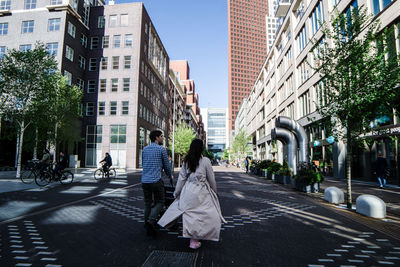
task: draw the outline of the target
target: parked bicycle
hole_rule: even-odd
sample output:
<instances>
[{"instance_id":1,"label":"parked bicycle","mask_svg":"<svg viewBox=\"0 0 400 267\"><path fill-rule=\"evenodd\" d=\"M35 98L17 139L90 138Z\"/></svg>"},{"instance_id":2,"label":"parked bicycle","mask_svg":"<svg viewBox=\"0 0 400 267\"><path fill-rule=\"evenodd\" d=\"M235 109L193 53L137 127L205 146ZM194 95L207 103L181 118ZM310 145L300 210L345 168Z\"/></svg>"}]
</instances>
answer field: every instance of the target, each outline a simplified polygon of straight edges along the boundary
<instances>
[{"instance_id":1,"label":"parked bicycle","mask_svg":"<svg viewBox=\"0 0 400 267\"><path fill-rule=\"evenodd\" d=\"M51 165L48 167L43 171L39 174L35 176L35 182L38 186L42 187L48 185L50 182L54 181L58 181L62 184L71 184L74 178L74 174L69 170L62 170L56 173L51 167Z\"/></svg>"},{"instance_id":2,"label":"parked bicycle","mask_svg":"<svg viewBox=\"0 0 400 267\"><path fill-rule=\"evenodd\" d=\"M20 177L21 181L25 184L29 184L33 182L34 181L36 176L39 174L38 165L39 160L29 160L28 163L27 169L21 171Z\"/></svg>"},{"instance_id":3,"label":"parked bicycle","mask_svg":"<svg viewBox=\"0 0 400 267\"><path fill-rule=\"evenodd\" d=\"M109 168L108 171L105 172L102 165L102 167L98 168L94 173L94 177L97 181L98 180L102 179L106 177L107 178L115 178L116 176L116 172L115 168Z\"/></svg>"}]
</instances>

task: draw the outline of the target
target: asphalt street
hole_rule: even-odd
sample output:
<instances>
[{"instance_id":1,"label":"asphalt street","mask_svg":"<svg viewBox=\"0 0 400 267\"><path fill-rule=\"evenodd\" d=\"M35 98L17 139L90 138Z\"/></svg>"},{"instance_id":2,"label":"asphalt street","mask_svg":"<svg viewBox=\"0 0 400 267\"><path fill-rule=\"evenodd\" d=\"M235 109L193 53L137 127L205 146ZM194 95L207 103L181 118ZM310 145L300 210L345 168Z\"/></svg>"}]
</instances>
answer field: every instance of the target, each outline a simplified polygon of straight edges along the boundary
<instances>
[{"instance_id":1,"label":"asphalt street","mask_svg":"<svg viewBox=\"0 0 400 267\"><path fill-rule=\"evenodd\" d=\"M246 174L236 168L215 167L215 171L221 207L227 223L222 226L220 242L204 241L201 248L194 251L188 247L189 243L187 239L182 238L180 230L160 230L158 236L154 238L146 237L143 225L143 196L140 184L140 173L119 173L116 179L97 181L93 179L89 170L72 184L67 186L56 184L43 189L35 188L0 193L0 266L375 266L400 265L400 240L363 222L370 219L357 214L346 216L345 211L266 180Z\"/></svg>"}]
</instances>

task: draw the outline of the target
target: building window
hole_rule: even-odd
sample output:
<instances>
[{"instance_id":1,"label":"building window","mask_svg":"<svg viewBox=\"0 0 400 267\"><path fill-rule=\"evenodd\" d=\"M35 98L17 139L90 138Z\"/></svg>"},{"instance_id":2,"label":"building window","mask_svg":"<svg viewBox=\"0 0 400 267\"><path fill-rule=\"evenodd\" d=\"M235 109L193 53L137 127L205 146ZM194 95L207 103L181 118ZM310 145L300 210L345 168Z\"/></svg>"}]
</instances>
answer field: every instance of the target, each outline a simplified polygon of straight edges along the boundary
<instances>
[{"instance_id":1,"label":"building window","mask_svg":"<svg viewBox=\"0 0 400 267\"><path fill-rule=\"evenodd\" d=\"M103 36L102 41L102 47L104 48L108 48L109 46L109 36Z\"/></svg>"},{"instance_id":2,"label":"building window","mask_svg":"<svg viewBox=\"0 0 400 267\"><path fill-rule=\"evenodd\" d=\"M59 18L55 18L53 19L49 19L48 22L48 31L59 31L60 29L61 19Z\"/></svg>"},{"instance_id":3,"label":"building window","mask_svg":"<svg viewBox=\"0 0 400 267\"><path fill-rule=\"evenodd\" d=\"M84 8L83 13L83 23L88 27L89 27L89 23L90 9L89 3L85 2L83 8Z\"/></svg>"},{"instance_id":4,"label":"building window","mask_svg":"<svg viewBox=\"0 0 400 267\"><path fill-rule=\"evenodd\" d=\"M94 110L95 106L93 102L90 102L86 103L86 116L93 116L94 114Z\"/></svg>"},{"instance_id":5,"label":"building window","mask_svg":"<svg viewBox=\"0 0 400 267\"><path fill-rule=\"evenodd\" d=\"M11 0L1 0L0 3L0 10L10 10L11 2Z\"/></svg>"},{"instance_id":6,"label":"building window","mask_svg":"<svg viewBox=\"0 0 400 267\"><path fill-rule=\"evenodd\" d=\"M114 35L113 43L113 47L116 48L120 48L121 46L121 35Z\"/></svg>"},{"instance_id":7,"label":"building window","mask_svg":"<svg viewBox=\"0 0 400 267\"><path fill-rule=\"evenodd\" d=\"M82 91L84 91L85 85L85 84L84 80L83 80L79 78L78 77L77 82L78 88Z\"/></svg>"},{"instance_id":8,"label":"building window","mask_svg":"<svg viewBox=\"0 0 400 267\"><path fill-rule=\"evenodd\" d=\"M8 33L8 23L0 23L0 35L7 35Z\"/></svg>"},{"instance_id":9,"label":"building window","mask_svg":"<svg viewBox=\"0 0 400 267\"><path fill-rule=\"evenodd\" d=\"M111 125L110 128L110 143L113 144L121 143L124 144L126 143L126 125Z\"/></svg>"},{"instance_id":10,"label":"building window","mask_svg":"<svg viewBox=\"0 0 400 267\"><path fill-rule=\"evenodd\" d=\"M129 101L122 101L122 115L128 115L129 111Z\"/></svg>"},{"instance_id":11,"label":"building window","mask_svg":"<svg viewBox=\"0 0 400 267\"><path fill-rule=\"evenodd\" d=\"M309 17L311 24L312 35L314 35L319 29L323 23L324 21L324 11L323 2L324 1L320 0L316 6L310 17Z\"/></svg>"},{"instance_id":12,"label":"building window","mask_svg":"<svg viewBox=\"0 0 400 267\"><path fill-rule=\"evenodd\" d=\"M79 10L78 9L78 1L80 0L70 0L70 4L75 11Z\"/></svg>"},{"instance_id":13,"label":"building window","mask_svg":"<svg viewBox=\"0 0 400 267\"><path fill-rule=\"evenodd\" d=\"M90 58L89 63L89 71L96 71L97 69L97 59L95 58Z\"/></svg>"},{"instance_id":14,"label":"building window","mask_svg":"<svg viewBox=\"0 0 400 267\"><path fill-rule=\"evenodd\" d=\"M117 102L115 101L111 101L110 104L110 115L116 115L117 113Z\"/></svg>"},{"instance_id":15,"label":"building window","mask_svg":"<svg viewBox=\"0 0 400 267\"><path fill-rule=\"evenodd\" d=\"M98 115L103 116L101 115L105 115L105 102L99 102L98 113Z\"/></svg>"},{"instance_id":16,"label":"building window","mask_svg":"<svg viewBox=\"0 0 400 267\"><path fill-rule=\"evenodd\" d=\"M125 37L125 47L132 47L133 42L133 38L132 34L126 34Z\"/></svg>"},{"instance_id":17,"label":"building window","mask_svg":"<svg viewBox=\"0 0 400 267\"><path fill-rule=\"evenodd\" d=\"M117 92L118 90L118 78L112 78L111 81L111 91L113 92Z\"/></svg>"},{"instance_id":18,"label":"building window","mask_svg":"<svg viewBox=\"0 0 400 267\"><path fill-rule=\"evenodd\" d=\"M116 27L117 25L117 15L110 15L109 20L109 27Z\"/></svg>"},{"instance_id":19,"label":"building window","mask_svg":"<svg viewBox=\"0 0 400 267\"><path fill-rule=\"evenodd\" d=\"M56 56L58 53L58 43L47 43L46 47L49 54L52 55Z\"/></svg>"},{"instance_id":20,"label":"building window","mask_svg":"<svg viewBox=\"0 0 400 267\"><path fill-rule=\"evenodd\" d=\"M5 55L6 51L6 46L0 46L0 58L1 58Z\"/></svg>"},{"instance_id":21,"label":"building window","mask_svg":"<svg viewBox=\"0 0 400 267\"><path fill-rule=\"evenodd\" d=\"M113 61L113 67L111 68L115 69L119 69L119 56L114 56L112 57Z\"/></svg>"},{"instance_id":22,"label":"building window","mask_svg":"<svg viewBox=\"0 0 400 267\"><path fill-rule=\"evenodd\" d=\"M36 0L25 0L25 9L35 9L36 7Z\"/></svg>"},{"instance_id":23,"label":"building window","mask_svg":"<svg viewBox=\"0 0 400 267\"><path fill-rule=\"evenodd\" d=\"M66 46L66 50L65 57L71 61L73 62L74 54L74 50L70 47L67 45Z\"/></svg>"},{"instance_id":24,"label":"building window","mask_svg":"<svg viewBox=\"0 0 400 267\"><path fill-rule=\"evenodd\" d=\"M66 77L66 81L67 85L72 85L72 73L68 72L69 71L64 70L64 76Z\"/></svg>"},{"instance_id":25,"label":"building window","mask_svg":"<svg viewBox=\"0 0 400 267\"><path fill-rule=\"evenodd\" d=\"M20 51L25 52L31 50L31 44L23 44L25 45L20 45Z\"/></svg>"},{"instance_id":26,"label":"building window","mask_svg":"<svg viewBox=\"0 0 400 267\"><path fill-rule=\"evenodd\" d=\"M123 91L129 91L130 89L130 78L123 78Z\"/></svg>"},{"instance_id":27,"label":"building window","mask_svg":"<svg viewBox=\"0 0 400 267\"><path fill-rule=\"evenodd\" d=\"M393 0L372 0L372 4L373 14L376 15L379 13L389 5Z\"/></svg>"},{"instance_id":28,"label":"building window","mask_svg":"<svg viewBox=\"0 0 400 267\"><path fill-rule=\"evenodd\" d=\"M23 21L22 24L22 32L23 34L28 33L32 33L34 30L34 21L32 20L30 21Z\"/></svg>"},{"instance_id":29,"label":"building window","mask_svg":"<svg viewBox=\"0 0 400 267\"><path fill-rule=\"evenodd\" d=\"M121 26L128 26L128 14L121 14Z\"/></svg>"},{"instance_id":30,"label":"building window","mask_svg":"<svg viewBox=\"0 0 400 267\"><path fill-rule=\"evenodd\" d=\"M300 117L303 117L309 114L311 110L310 92L308 91L299 97L300 109Z\"/></svg>"},{"instance_id":31,"label":"building window","mask_svg":"<svg viewBox=\"0 0 400 267\"><path fill-rule=\"evenodd\" d=\"M96 90L96 81L94 80L88 80L88 84L87 93L94 93Z\"/></svg>"},{"instance_id":32,"label":"building window","mask_svg":"<svg viewBox=\"0 0 400 267\"><path fill-rule=\"evenodd\" d=\"M300 32L297 39L298 43L299 52L301 52L306 46L308 41L307 39L306 28L306 24L300 31Z\"/></svg>"},{"instance_id":33,"label":"building window","mask_svg":"<svg viewBox=\"0 0 400 267\"><path fill-rule=\"evenodd\" d=\"M90 49L98 49L99 45L99 38L97 37L92 37L91 40Z\"/></svg>"},{"instance_id":34,"label":"building window","mask_svg":"<svg viewBox=\"0 0 400 267\"><path fill-rule=\"evenodd\" d=\"M62 4L62 1L64 0L50 0L50 5L58 5Z\"/></svg>"},{"instance_id":35,"label":"building window","mask_svg":"<svg viewBox=\"0 0 400 267\"><path fill-rule=\"evenodd\" d=\"M103 70L107 70L108 61L108 57L102 57L101 60L101 69Z\"/></svg>"},{"instance_id":36,"label":"building window","mask_svg":"<svg viewBox=\"0 0 400 267\"><path fill-rule=\"evenodd\" d=\"M78 59L79 63L79 67L84 70L85 70L86 66L86 58L82 57L84 56L79 55Z\"/></svg>"},{"instance_id":37,"label":"building window","mask_svg":"<svg viewBox=\"0 0 400 267\"><path fill-rule=\"evenodd\" d=\"M131 67L131 56L124 56L124 68L126 69L130 69Z\"/></svg>"},{"instance_id":38,"label":"building window","mask_svg":"<svg viewBox=\"0 0 400 267\"><path fill-rule=\"evenodd\" d=\"M81 36L80 42L82 46L86 48L87 46L87 36L82 33Z\"/></svg>"},{"instance_id":39,"label":"building window","mask_svg":"<svg viewBox=\"0 0 400 267\"><path fill-rule=\"evenodd\" d=\"M76 30L75 24L74 26L71 22L68 22L68 34L74 38L75 38Z\"/></svg>"},{"instance_id":40,"label":"building window","mask_svg":"<svg viewBox=\"0 0 400 267\"><path fill-rule=\"evenodd\" d=\"M100 79L99 82L99 91L102 92L106 92L106 86L107 80L105 79Z\"/></svg>"},{"instance_id":41,"label":"building window","mask_svg":"<svg viewBox=\"0 0 400 267\"><path fill-rule=\"evenodd\" d=\"M104 16L99 16L98 19L98 28L104 28L105 24L105 20Z\"/></svg>"}]
</instances>

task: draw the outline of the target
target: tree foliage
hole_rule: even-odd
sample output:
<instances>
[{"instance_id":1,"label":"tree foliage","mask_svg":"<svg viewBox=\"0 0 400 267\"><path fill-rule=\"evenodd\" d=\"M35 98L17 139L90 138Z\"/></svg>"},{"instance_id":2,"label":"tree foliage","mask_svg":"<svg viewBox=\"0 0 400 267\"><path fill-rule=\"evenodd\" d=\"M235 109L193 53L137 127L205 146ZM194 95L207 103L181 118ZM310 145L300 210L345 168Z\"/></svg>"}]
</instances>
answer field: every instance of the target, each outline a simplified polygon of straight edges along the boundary
<instances>
[{"instance_id":1,"label":"tree foliage","mask_svg":"<svg viewBox=\"0 0 400 267\"><path fill-rule=\"evenodd\" d=\"M355 7L333 18L330 25L324 25L323 32L328 41L319 41L315 43L314 50L315 60L321 62L313 69L320 73L323 83L322 89L318 93L317 109L319 113L325 117L332 118L333 126L333 134L340 138L344 138L347 144L347 161L348 205L351 206L351 159L352 155L351 146L352 140L361 134L369 131L369 124L379 113L383 105L392 105L394 97L398 92L397 86L400 80L400 74L396 56L390 60L384 60L389 51L381 41L388 34L387 30L382 32L378 20L369 15L365 7Z\"/></svg>"},{"instance_id":2,"label":"tree foliage","mask_svg":"<svg viewBox=\"0 0 400 267\"><path fill-rule=\"evenodd\" d=\"M232 147L232 151L236 158L241 159L247 156L248 152L251 151L251 147L249 144L249 143L251 140L251 136L247 135L246 131L242 128L241 130L240 128L238 135L236 135L233 141Z\"/></svg>"},{"instance_id":3,"label":"tree foliage","mask_svg":"<svg viewBox=\"0 0 400 267\"><path fill-rule=\"evenodd\" d=\"M193 140L196 136L191 128L183 124L180 124L176 126L174 138L175 136L175 140L173 143L172 137L173 139L172 133L169 138L169 143L172 145L174 142L174 153L175 153L182 156L186 154L189 151L190 145Z\"/></svg>"}]
</instances>

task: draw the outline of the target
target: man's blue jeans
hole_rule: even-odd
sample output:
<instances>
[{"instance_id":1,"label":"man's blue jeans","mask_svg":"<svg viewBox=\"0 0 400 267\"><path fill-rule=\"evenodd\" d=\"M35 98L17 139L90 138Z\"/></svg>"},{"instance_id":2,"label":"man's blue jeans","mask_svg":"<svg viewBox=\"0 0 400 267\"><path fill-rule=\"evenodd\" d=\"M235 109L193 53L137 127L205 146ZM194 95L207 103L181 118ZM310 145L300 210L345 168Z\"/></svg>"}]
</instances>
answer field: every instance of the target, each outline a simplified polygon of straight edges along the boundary
<instances>
[{"instance_id":1,"label":"man's blue jeans","mask_svg":"<svg viewBox=\"0 0 400 267\"><path fill-rule=\"evenodd\" d=\"M384 176L378 176L378 180L380 184L381 187L386 186L386 178L385 180Z\"/></svg>"},{"instance_id":2,"label":"man's blue jeans","mask_svg":"<svg viewBox=\"0 0 400 267\"><path fill-rule=\"evenodd\" d=\"M145 208L144 213L144 222L147 223L147 222L153 225L155 225L158 219L158 217L165 203L165 192L163 180L161 179L154 183L142 183L142 187L144 195ZM154 205L152 208L153 200L154 196Z\"/></svg>"}]
</instances>

